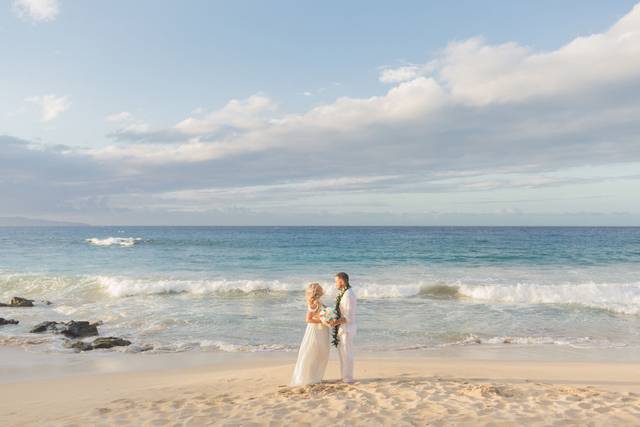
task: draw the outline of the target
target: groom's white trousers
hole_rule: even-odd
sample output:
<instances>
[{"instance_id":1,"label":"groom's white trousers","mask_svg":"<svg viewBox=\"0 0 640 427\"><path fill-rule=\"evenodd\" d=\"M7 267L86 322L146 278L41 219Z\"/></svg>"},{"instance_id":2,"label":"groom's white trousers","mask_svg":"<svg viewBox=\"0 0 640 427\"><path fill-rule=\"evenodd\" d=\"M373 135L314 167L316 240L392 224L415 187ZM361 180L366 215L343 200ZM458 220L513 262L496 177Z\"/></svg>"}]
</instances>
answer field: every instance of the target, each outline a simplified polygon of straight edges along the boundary
<instances>
[{"instance_id":1,"label":"groom's white trousers","mask_svg":"<svg viewBox=\"0 0 640 427\"><path fill-rule=\"evenodd\" d=\"M339 354L341 369L341 377L343 381L349 382L353 381L354 375L354 364L353 341L353 334L345 333L339 336L338 350Z\"/></svg>"}]
</instances>

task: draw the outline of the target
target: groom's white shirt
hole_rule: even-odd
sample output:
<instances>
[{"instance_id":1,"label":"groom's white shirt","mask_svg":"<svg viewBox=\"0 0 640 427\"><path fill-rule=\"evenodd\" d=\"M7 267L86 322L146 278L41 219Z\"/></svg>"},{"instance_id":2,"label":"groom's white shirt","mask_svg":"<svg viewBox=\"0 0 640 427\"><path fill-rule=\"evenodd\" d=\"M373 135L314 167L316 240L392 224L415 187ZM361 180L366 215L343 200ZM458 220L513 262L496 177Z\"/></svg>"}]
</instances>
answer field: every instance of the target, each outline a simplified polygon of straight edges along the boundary
<instances>
[{"instance_id":1,"label":"groom's white shirt","mask_svg":"<svg viewBox=\"0 0 640 427\"><path fill-rule=\"evenodd\" d=\"M349 334L354 337L357 331L356 310L357 312L357 299L353 288L349 288L344 294L340 302L340 314L347 322L339 326L339 335Z\"/></svg>"},{"instance_id":2,"label":"groom's white shirt","mask_svg":"<svg viewBox=\"0 0 640 427\"><path fill-rule=\"evenodd\" d=\"M354 362L353 343L357 330L356 313L357 305L357 301L354 290L350 288L343 294L340 303L340 314L345 319L345 323L340 325L338 332L339 339L338 350L340 358L341 374L342 380L346 382L352 382L354 377Z\"/></svg>"}]
</instances>

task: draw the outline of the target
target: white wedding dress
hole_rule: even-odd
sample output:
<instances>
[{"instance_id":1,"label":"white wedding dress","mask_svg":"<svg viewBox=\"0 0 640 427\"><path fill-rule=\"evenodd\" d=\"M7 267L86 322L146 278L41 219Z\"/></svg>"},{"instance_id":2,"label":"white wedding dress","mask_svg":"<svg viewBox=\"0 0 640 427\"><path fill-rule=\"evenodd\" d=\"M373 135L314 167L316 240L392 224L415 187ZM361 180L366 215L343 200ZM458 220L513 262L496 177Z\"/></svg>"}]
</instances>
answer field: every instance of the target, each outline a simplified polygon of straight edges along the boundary
<instances>
[{"instance_id":1,"label":"white wedding dress","mask_svg":"<svg viewBox=\"0 0 640 427\"><path fill-rule=\"evenodd\" d=\"M291 379L290 386L292 387L318 383L322 381L329 358L330 348L330 328L322 324L307 323L306 331L299 349L297 362ZM310 308L308 312L314 312Z\"/></svg>"}]
</instances>

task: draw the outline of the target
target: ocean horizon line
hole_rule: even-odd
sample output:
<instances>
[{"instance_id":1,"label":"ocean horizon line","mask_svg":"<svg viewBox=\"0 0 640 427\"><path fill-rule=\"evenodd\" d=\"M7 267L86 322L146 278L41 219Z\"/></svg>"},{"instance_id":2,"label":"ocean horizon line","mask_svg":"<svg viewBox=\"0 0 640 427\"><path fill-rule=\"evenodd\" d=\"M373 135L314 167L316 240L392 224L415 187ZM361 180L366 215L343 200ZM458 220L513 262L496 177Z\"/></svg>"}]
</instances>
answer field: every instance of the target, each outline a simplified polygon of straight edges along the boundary
<instances>
[{"instance_id":1,"label":"ocean horizon line","mask_svg":"<svg viewBox=\"0 0 640 427\"><path fill-rule=\"evenodd\" d=\"M56 228L108 228L119 227L132 228L136 227L155 228L171 227L178 228L640 228L640 224L628 225L593 225L589 224L579 225L569 225L557 224L545 225L523 224L490 225L484 224L413 224L375 224L363 225L341 224L192 224L99 224L79 223L77 224L26 224L10 225L0 224L0 228L45 228L49 227Z\"/></svg>"}]
</instances>

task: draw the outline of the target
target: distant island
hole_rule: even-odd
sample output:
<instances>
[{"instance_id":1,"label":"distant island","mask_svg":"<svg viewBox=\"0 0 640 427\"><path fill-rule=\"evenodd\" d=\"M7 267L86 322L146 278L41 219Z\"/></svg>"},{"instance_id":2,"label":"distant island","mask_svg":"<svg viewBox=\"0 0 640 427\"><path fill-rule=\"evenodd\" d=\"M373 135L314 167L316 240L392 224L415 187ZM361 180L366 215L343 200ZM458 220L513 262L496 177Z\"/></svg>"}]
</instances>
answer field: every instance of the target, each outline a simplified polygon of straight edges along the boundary
<instances>
[{"instance_id":1,"label":"distant island","mask_svg":"<svg viewBox=\"0 0 640 427\"><path fill-rule=\"evenodd\" d=\"M0 227L38 226L46 227L51 226L76 227L89 226L91 224L72 222L47 220L22 217L0 217Z\"/></svg>"}]
</instances>

